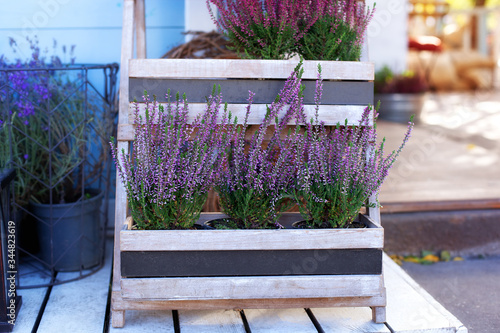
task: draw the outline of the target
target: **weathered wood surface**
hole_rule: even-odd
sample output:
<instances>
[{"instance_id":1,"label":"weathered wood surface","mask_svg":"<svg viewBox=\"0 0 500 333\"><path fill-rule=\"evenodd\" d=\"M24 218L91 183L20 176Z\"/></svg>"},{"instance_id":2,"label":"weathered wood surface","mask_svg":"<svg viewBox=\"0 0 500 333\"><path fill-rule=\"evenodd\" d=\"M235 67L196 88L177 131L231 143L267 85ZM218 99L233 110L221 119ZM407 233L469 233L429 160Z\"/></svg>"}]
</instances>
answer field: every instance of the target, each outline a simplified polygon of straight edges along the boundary
<instances>
[{"instance_id":1,"label":"weathered wood surface","mask_svg":"<svg viewBox=\"0 0 500 333\"><path fill-rule=\"evenodd\" d=\"M130 310L126 312L126 316L124 322L126 318L126 325L118 328L112 325L110 325L108 333L154 333L158 332L165 333L172 333L176 332L173 321L172 310L158 310L146 311ZM102 330L94 333L99 333L104 332L104 330ZM89 331L85 331L85 333L92 333ZM57 332L56 329L50 332Z\"/></svg>"},{"instance_id":2,"label":"weathered wood surface","mask_svg":"<svg viewBox=\"0 0 500 333\"><path fill-rule=\"evenodd\" d=\"M129 77L128 60L133 58L134 32L134 9L135 5L134 0L124 0L123 5L123 15L122 42L120 70L119 113L119 124L128 124L128 103ZM114 246L113 281L112 286L113 290L119 290L120 286L120 254L119 243L120 231L122 224L126 217L127 206L127 202L125 190L121 182L120 175L116 174L116 194L114 236L115 241ZM118 150L122 151L123 148L127 154L129 144L128 142L118 142ZM118 323L120 318L116 317L114 325Z\"/></svg>"},{"instance_id":3,"label":"weathered wood surface","mask_svg":"<svg viewBox=\"0 0 500 333\"><path fill-rule=\"evenodd\" d=\"M351 297L344 297L326 298L322 297L314 298L281 298L271 299L267 298L257 299L224 299L202 300L169 300L147 299L124 299L120 292L113 292L113 298L117 307L128 310L160 310L164 309L191 310L222 309L261 309L265 308L272 309L282 309L312 307L357 307L380 306L385 306L386 303L385 296Z\"/></svg>"},{"instance_id":4,"label":"weathered wood surface","mask_svg":"<svg viewBox=\"0 0 500 333\"><path fill-rule=\"evenodd\" d=\"M332 297L376 296L381 294L380 285L381 275L337 275L333 276L321 275L313 278L309 276L252 277L213 277L167 278L121 278L122 295L124 299L153 299L176 300L196 300L274 298L286 298L295 297L299 298Z\"/></svg>"},{"instance_id":5,"label":"weathered wood surface","mask_svg":"<svg viewBox=\"0 0 500 333\"><path fill-rule=\"evenodd\" d=\"M231 59L129 59L129 78L136 78L259 78L286 79L298 64L297 60L253 60ZM311 61L304 61L303 66L304 72L302 79L316 79L318 64L322 65L322 76L324 80L340 80L369 81L374 79L374 63L365 62Z\"/></svg>"},{"instance_id":6,"label":"weathered wood surface","mask_svg":"<svg viewBox=\"0 0 500 333\"><path fill-rule=\"evenodd\" d=\"M106 243L106 253L104 266L94 274L77 281L53 286L50 295L50 301L46 306L37 332L81 332L83 326L86 332L97 332L102 329L105 322L109 288L109 284L112 268L112 259L113 245L111 240ZM80 277L80 272L59 272L57 276L62 281ZM58 328L54 330L54 323L58 323Z\"/></svg>"},{"instance_id":7,"label":"weathered wood surface","mask_svg":"<svg viewBox=\"0 0 500 333\"><path fill-rule=\"evenodd\" d=\"M372 313L369 307L359 307L355 308L351 307L346 307L344 308L311 308L310 311L325 333L390 333L390 332L386 325L382 323L377 324L372 321Z\"/></svg>"},{"instance_id":8,"label":"weathered wood surface","mask_svg":"<svg viewBox=\"0 0 500 333\"><path fill-rule=\"evenodd\" d=\"M31 332L39 314L40 308L48 291L48 287L39 287L41 288L25 289L16 290L17 294L22 297L22 303L15 321L13 332L18 332L22 333L27 332ZM20 272L31 272L31 273L20 275L20 285L42 285L50 283L50 276L42 269L38 270L37 265L32 263L26 264L21 263Z\"/></svg>"},{"instance_id":9,"label":"weathered wood surface","mask_svg":"<svg viewBox=\"0 0 500 333\"><path fill-rule=\"evenodd\" d=\"M383 325L371 323L371 310L367 307L324 308L318 308L311 304L311 311L325 332L389 332L389 326L394 332L417 333L443 333L447 332L466 333L467 329L452 315L437 302L388 257L384 255L384 267L387 272L386 276L388 291L387 328ZM169 316L170 311L155 311L155 307L159 309L177 305L179 309L189 309L200 304L189 301L164 302L152 300L148 302L140 301L129 301L125 303L132 308L151 309L151 311L127 311L127 324L124 332L132 332L129 328L134 327L139 329L135 332L143 332L138 328L153 327L160 321L165 324L165 330L169 327L167 322L172 320ZM249 300L247 305L253 305L257 310L257 316L263 316L270 326L275 328L274 332L280 332L279 328L284 327L282 321L300 309L279 311L271 310L266 314L259 305L269 305L268 301L280 303L283 300ZM222 308L238 308L234 300L222 300L218 305ZM253 322L252 312L248 307L242 306L248 321ZM208 311L202 311L202 317L207 319L208 323L213 322ZM297 307L296 300L291 300L291 307ZM197 325L203 325L202 320L196 320ZM275 313L274 320L268 314ZM213 300L206 304L214 305ZM340 302L338 306L347 306ZM275 310L279 307L271 304ZM193 315L198 311L192 311ZM256 329L257 325L251 327ZM288 332L286 329L281 332Z\"/></svg>"},{"instance_id":10,"label":"weathered wood surface","mask_svg":"<svg viewBox=\"0 0 500 333\"><path fill-rule=\"evenodd\" d=\"M460 333L466 333L467 330L460 321L449 312L421 287L404 271L385 254L383 259L384 267L384 273L387 281L386 285L387 291L387 322L391 332L398 333L443 333L447 332Z\"/></svg>"},{"instance_id":11,"label":"weathered wood surface","mask_svg":"<svg viewBox=\"0 0 500 333\"><path fill-rule=\"evenodd\" d=\"M263 333L266 332L273 333L277 332L298 333L318 332L304 309L285 309L287 310L279 309L251 309L249 310L244 310L251 332L259 332Z\"/></svg>"},{"instance_id":12,"label":"weathered wood surface","mask_svg":"<svg viewBox=\"0 0 500 333\"><path fill-rule=\"evenodd\" d=\"M137 47L136 51L138 59L143 59L147 58L146 47L146 40L145 5L145 0L135 0L135 15L134 19L136 23L135 29L136 31L136 43Z\"/></svg>"},{"instance_id":13,"label":"weathered wood surface","mask_svg":"<svg viewBox=\"0 0 500 333\"><path fill-rule=\"evenodd\" d=\"M384 234L383 228L378 227L372 222L368 228L336 229L292 229L270 230L122 230L120 237L120 251L198 251L209 250L213 251L236 250L260 250L315 249L354 249L383 248Z\"/></svg>"},{"instance_id":14,"label":"weathered wood surface","mask_svg":"<svg viewBox=\"0 0 500 333\"><path fill-rule=\"evenodd\" d=\"M367 105L321 105L318 113L319 117L327 126L344 125L346 121L348 125L358 125L363 113ZM267 104L252 104L248 120L248 125L257 125L261 124L267 112ZM232 119L238 117L238 123L243 124L247 110L247 104L228 104L228 110L231 111ZM129 106L130 110L129 117L129 123L134 123L136 119L135 110L137 106L139 110L138 115L142 118L142 123L145 123L145 115L146 103L136 103L131 102ZM188 122L192 122L197 116L206 110L207 103L189 103ZM304 105L305 117L309 120L315 117L315 105ZM283 116L288 107L284 107L279 116ZM291 120L289 124L294 125L296 120ZM167 103L158 103L166 108ZM369 125L373 124L373 119L370 120ZM221 105L221 116L224 105Z\"/></svg>"},{"instance_id":15,"label":"weathered wood surface","mask_svg":"<svg viewBox=\"0 0 500 333\"><path fill-rule=\"evenodd\" d=\"M231 310L183 310L178 312L179 320L179 328L182 333L211 333L215 332L220 333L232 333L245 332L245 328L239 311Z\"/></svg>"},{"instance_id":16,"label":"weathered wood surface","mask_svg":"<svg viewBox=\"0 0 500 333\"><path fill-rule=\"evenodd\" d=\"M366 107L357 105L324 105L320 107L320 118L326 125L331 126L342 125L346 124L347 119L347 126L354 126L358 125L364 111ZM134 112L135 106L133 102L130 105L129 124L119 124L117 137L119 141L133 141L135 138L135 125L131 125L135 120ZM248 125L259 125L264 117L267 109L265 104L254 104L248 119ZM238 123L242 124L245 118L247 104L231 104L227 106L233 116L238 118ZM189 104L189 111L188 121L192 122L197 115L205 110L206 104L197 103ZM308 119L314 118L315 108L313 105L305 105L304 108ZM146 105L143 103L138 103L139 113L144 123ZM368 124L373 125L373 117ZM292 120L289 124L294 126L295 122Z\"/></svg>"},{"instance_id":17,"label":"weathered wood surface","mask_svg":"<svg viewBox=\"0 0 500 333\"><path fill-rule=\"evenodd\" d=\"M158 102L167 102L167 92L170 88L170 100L174 101L177 93L182 97L184 92L189 103L204 103L207 97L212 94L214 86L220 87L224 102L232 104L247 104L250 91L256 94L253 98L254 104L265 103L271 104L283 88L285 80L280 80L214 79L210 80L204 79L153 79L131 78L129 82L129 101L142 101L145 90L151 98L155 95ZM374 98L373 93L374 89L373 82L359 81L323 81L323 92L320 105L330 105L334 104L345 105L364 105L373 104ZM302 84L305 88L303 92L303 104L315 104L315 90L316 82L312 80L303 80Z\"/></svg>"}]
</instances>

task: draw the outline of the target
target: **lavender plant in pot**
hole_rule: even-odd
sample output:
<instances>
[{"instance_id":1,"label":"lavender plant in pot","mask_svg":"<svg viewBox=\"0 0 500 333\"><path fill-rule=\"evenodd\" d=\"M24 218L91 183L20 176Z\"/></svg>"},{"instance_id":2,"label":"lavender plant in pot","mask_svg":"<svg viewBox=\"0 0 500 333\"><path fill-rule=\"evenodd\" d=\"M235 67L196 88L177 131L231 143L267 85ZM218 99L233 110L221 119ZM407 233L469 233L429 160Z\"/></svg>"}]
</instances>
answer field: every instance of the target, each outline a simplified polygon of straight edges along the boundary
<instances>
[{"instance_id":1,"label":"lavender plant in pot","mask_svg":"<svg viewBox=\"0 0 500 333\"><path fill-rule=\"evenodd\" d=\"M267 111L257 131L253 134L248 142L244 139L248 129L247 121L252 109L252 101L255 94L250 92L245 118L242 127L232 131L235 135L231 139L232 143L226 156L225 167L217 178L215 187L223 213L227 214L233 223L233 227L244 229L267 228L278 228L282 226L278 223L280 215L290 207L292 203L287 197L287 193L292 182L294 169L292 151L287 148L291 135L284 133L288 124L292 120L302 107L302 98L301 75L303 70L300 63L287 80L273 103L267 107ZM264 144L266 134L271 136L268 142Z\"/></svg>"},{"instance_id":2,"label":"lavender plant in pot","mask_svg":"<svg viewBox=\"0 0 500 333\"><path fill-rule=\"evenodd\" d=\"M293 197L297 203L304 222L297 225L304 228L344 228L353 227L361 208L366 205L370 196L377 193L388 173L410 136L413 125L411 116L408 129L400 148L384 157L384 139L377 147L376 125L370 123L370 119L376 119L373 107L367 106L357 126L348 126L346 122L342 127L339 123L335 128L328 128L316 117L308 122L304 115L299 116L306 125L304 135L297 135L294 145L296 160L296 182L291 191ZM318 111L322 92L321 68L319 65L315 100ZM378 203L371 203L372 207Z\"/></svg>"},{"instance_id":3,"label":"lavender plant in pot","mask_svg":"<svg viewBox=\"0 0 500 333\"><path fill-rule=\"evenodd\" d=\"M103 103L91 91L85 92L83 80L75 71L64 70L68 67L55 55L48 59L40 50L37 41L30 41L32 53L30 59L10 62L4 57L0 57L0 107L2 112L0 122L0 137L5 144L0 149L0 164L10 164L17 170L17 179L14 186L15 203L19 213L15 221L20 224L21 240L19 248L23 255L37 256L50 269L58 271L69 271L89 268L98 264L102 254L102 230L100 211L103 195L100 189L89 189L90 184L96 187L106 163L108 150L103 139L109 128L103 115ZM16 48L15 40L11 40L12 48ZM32 246L34 242L39 244L39 248Z\"/></svg>"}]
</instances>

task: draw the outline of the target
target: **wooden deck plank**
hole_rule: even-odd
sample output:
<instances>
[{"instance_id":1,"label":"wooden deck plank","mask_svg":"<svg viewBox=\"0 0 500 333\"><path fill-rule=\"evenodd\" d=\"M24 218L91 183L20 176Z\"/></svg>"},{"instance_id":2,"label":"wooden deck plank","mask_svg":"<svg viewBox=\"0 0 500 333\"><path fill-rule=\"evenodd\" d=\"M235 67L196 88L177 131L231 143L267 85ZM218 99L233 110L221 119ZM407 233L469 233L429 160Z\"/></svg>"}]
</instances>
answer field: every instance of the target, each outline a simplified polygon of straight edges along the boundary
<instances>
[{"instance_id":1,"label":"wooden deck plank","mask_svg":"<svg viewBox=\"0 0 500 333\"><path fill-rule=\"evenodd\" d=\"M113 328L111 324L111 318L109 325L109 333L150 333L154 332L169 333L175 333L173 322L172 311L170 310L143 311L133 310L127 310L125 313L125 325L121 328ZM101 330L96 332L102 332L102 327ZM89 333L93 332L87 331Z\"/></svg>"},{"instance_id":2,"label":"wooden deck plank","mask_svg":"<svg viewBox=\"0 0 500 333\"><path fill-rule=\"evenodd\" d=\"M43 288L23 289L17 291L18 295L22 296L22 304L12 332L17 333L31 332L38 315L44 298L48 288L44 286ZM22 285L35 285L47 283L50 279L45 274L35 273L27 274L21 277L21 281ZM23 266L21 266L20 271L24 270Z\"/></svg>"},{"instance_id":3,"label":"wooden deck plank","mask_svg":"<svg viewBox=\"0 0 500 333\"><path fill-rule=\"evenodd\" d=\"M38 332L71 332L75 333L80 332L95 332L102 331L105 318L111 272L111 264L112 242L108 241L106 245L106 251L105 264L99 271L92 275L76 281L59 285L53 287L39 327ZM63 281L78 276L79 272L58 273L58 275Z\"/></svg>"},{"instance_id":4,"label":"wooden deck plank","mask_svg":"<svg viewBox=\"0 0 500 333\"><path fill-rule=\"evenodd\" d=\"M263 333L267 332L274 333L284 332L289 333L305 333L312 332L317 333L317 330L304 309L283 309L279 310L275 309L252 309L250 310L244 310L245 315L252 333Z\"/></svg>"},{"instance_id":5,"label":"wooden deck plank","mask_svg":"<svg viewBox=\"0 0 500 333\"><path fill-rule=\"evenodd\" d=\"M383 324L377 324L372 321L372 316L371 309L367 307L346 307L344 308L312 308L311 311L321 326L325 333L390 333L389 329Z\"/></svg>"},{"instance_id":6,"label":"wooden deck plank","mask_svg":"<svg viewBox=\"0 0 500 333\"><path fill-rule=\"evenodd\" d=\"M460 321L449 312L421 287L405 272L386 255L384 255L384 272L386 281L387 295L387 324L393 333L444 333L449 332L458 333L466 333L467 330Z\"/></svg>"},{"instance_id":7,"label":"wooden deck plank","mask_svg":"<svg viewBox=\"0 0 500 333\"><path fill-rule=\"evenodd\" d=\"M245 332L244 325L239 311L229 310L184 310L179 312L179 322L181 333L210 333L214 332L223 333L225 332L230 333Z\"/></svg>"}]
</instances>

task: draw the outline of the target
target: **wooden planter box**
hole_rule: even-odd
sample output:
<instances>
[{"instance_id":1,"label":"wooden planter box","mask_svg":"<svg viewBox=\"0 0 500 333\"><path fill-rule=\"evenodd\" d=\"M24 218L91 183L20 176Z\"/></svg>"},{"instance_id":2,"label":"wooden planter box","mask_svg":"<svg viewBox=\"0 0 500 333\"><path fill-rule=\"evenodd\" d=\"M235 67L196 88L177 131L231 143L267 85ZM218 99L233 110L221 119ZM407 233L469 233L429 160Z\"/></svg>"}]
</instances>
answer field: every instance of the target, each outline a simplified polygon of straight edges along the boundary
<instances>
[{"instance_id":1,"label":"wooden planter box","mask_svg":"<svg viewBox=\"0 0 500 333\"><path fill-rule=\"evenodd\" d=\"M128 230L126 220L126 196L122 186L117 184L115 235L115 259L112 301L112 322L114 327L124 326L124 310L286 308L349 306L372 306L374 322L384 322L386 300L382 269L383 230L380 225L378 208L367 208L368 215L360 217L370 226L365 229L325 230L216 230L148 231ZM190 118L205 108L205 96L209 95L214 84L221 85L223 100L228 102L232 114L242 121L245 114L249 89L256 93L248 125L259 125L266 112L266 104L272 103L298 61L263 60L131 59L128 68L128 79L122 84L118 138L118 149L127 151L134 138L133 99L140 100L145 89L150 96L156 95L160 103L166 103L164 95L170 87L172 95L186 92L189 102ZM327 125L345 124L357 126L366 106L373 103L373 64L365 62L304 61L303 82L306 86L304 98L305 109L310 119L314 114L314 90L318 63L322 65L324 85L319 117ZM144 104L139 104L140 112L144 112ZM369 202L376 202L375 196Z\"/></svg>"},{"instance_id":2,"label":"wooden planter box","mask_svg":"<svg viewBox=\"0 0 500 333\"><path fill-rule=\"evenodd\" d=\"M130 217L120 233L121 279L122 296L126 299L150 299L171 301L182 300L205 300L296 299L352 297L383 297L382 265L383 229L366 216L361 215L360 219L368 225L366 229L317 229L313 230L297 229L265 230L168 230L154 231L130 230L132 221Z\"/></svg>"}]
</instances>

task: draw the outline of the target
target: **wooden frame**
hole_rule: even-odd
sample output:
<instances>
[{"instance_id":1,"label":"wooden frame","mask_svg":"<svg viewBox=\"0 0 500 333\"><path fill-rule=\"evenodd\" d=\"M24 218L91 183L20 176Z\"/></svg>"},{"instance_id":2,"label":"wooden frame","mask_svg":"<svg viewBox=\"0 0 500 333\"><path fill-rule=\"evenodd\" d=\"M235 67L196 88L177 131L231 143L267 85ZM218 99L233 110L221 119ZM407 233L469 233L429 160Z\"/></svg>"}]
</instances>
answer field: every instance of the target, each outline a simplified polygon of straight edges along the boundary
<instances>
[{"instance_id":1,"label":"wooden frame","mask_svg":"<svg viewBox=\"0 0 500 333\"><path fill-rule=\"evenodd\" d=\"M372 306L374 322L384 322L386 301L383 274L350 276L346 275L301 276L242 277L237 279L224 277L204 278L122 278L121 273L121 249L130 249L159 251L162 247L149 245L148 237L158 237L153 233L144 232L147 238L137 241L135 231L122 230L127 211L127 202L125 190L121 183L121 179L117 178L115 217L115 243L111 309L113 327L123 327L126 310L191 309L283 308L299 307ZM184 80L188 79L204 81L225 79L254 80L263 78L285 80L296 65L297 61L265 60L214 60L146 59L145 43L144 0L124 0L120 88L120 102L118 136L118 150L128 152L130 142L133 138L134 128L130 116L131 100L130 91L137 91L136 82L146 82L149 86L148 90L157 89L166 91L164 81L174 79ZM367 62L331 62L305 61L303 80L316 80L318 62L322 65L323 80L336 81L333 85L359 83L354 85L364 90L359 99L349 100L348 104L334 103L320 107L320 117L329 125L334 125L347 119L349 125L355 125L372 96L367 94L374 78L374 65ZM383 246L383 230L380 225L380 209L369 207L366 214L378 231L365 239L381 250ZM213 287L243 285L243 289L228 292L222 297L212 293ZM350 237L357 238L344 230L338 230L346 235L333 236L345 248L353 247ZM192 283L204 283L197 293L179 295L180 290L189 290ZM295 238L277 242L292 248L299 246ZM235 113L242 112L244 104L235 103L230 106ZM254 104L253 108L259 114L265 106L264 102ZM137 59L133 59L134 39L134 24L137 44ZM202 106L195 103L189 106L192 113L198 112ZM255 293L256 286L266 286L266 293ZM256 115L251 123L258 124L260 116ZM291 288L298 285L304 288L301 292ZM315 248L323 246L315 239ZM185 248L194 250L193 242ZM273 288L276 282L284 288ZM372 197L369 202L376 202L376 197ZM175 249L179 250L181 245L177 243ZM312 230L301 230L306 234ZM158 295L157 289L164 290ZM212 245L221 243L212 241ZM182 243L187 243L184 237Z\"/></svg>"}]
</instances>

